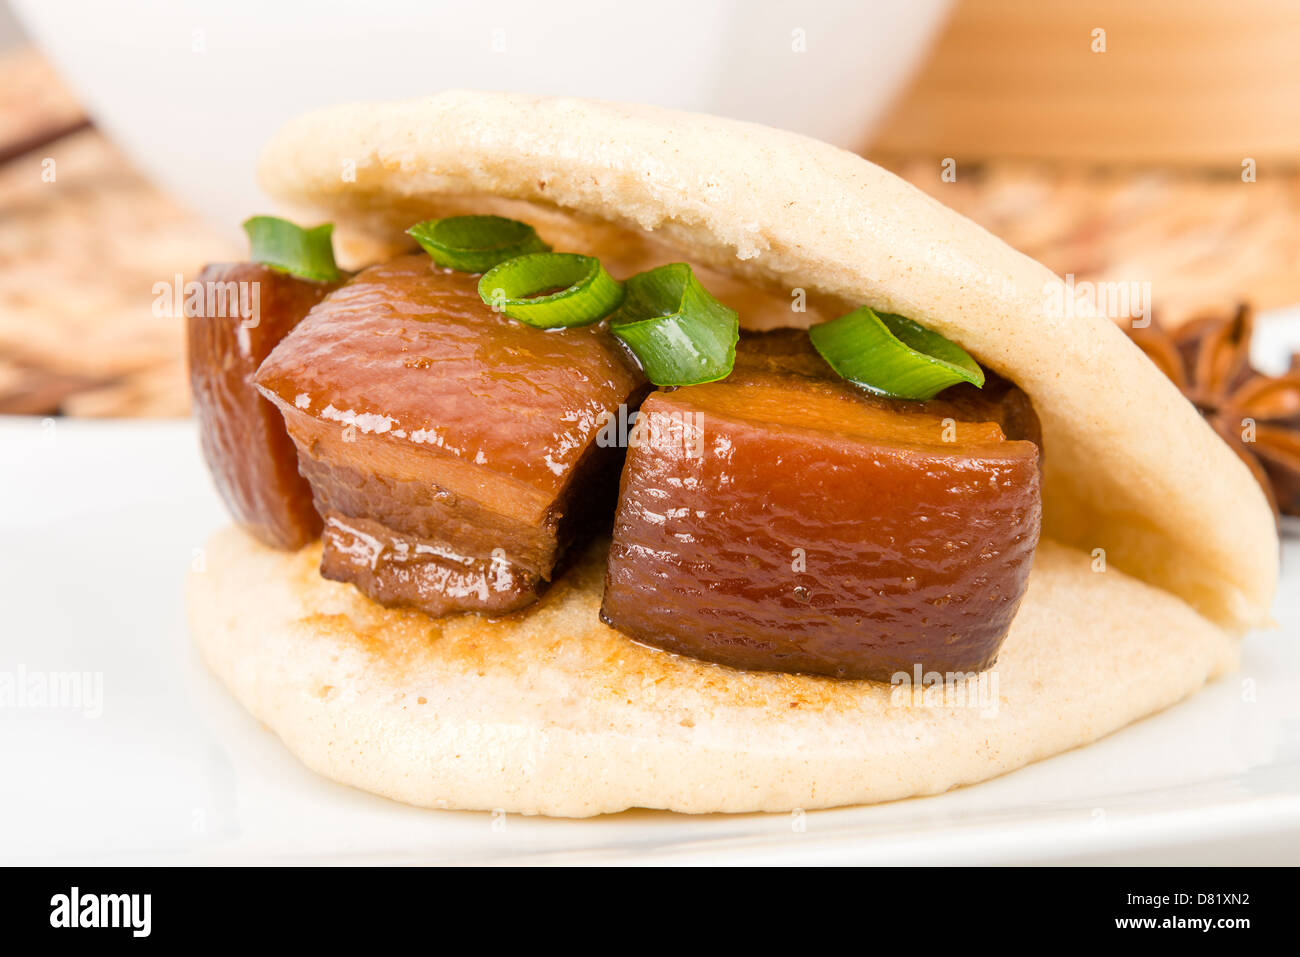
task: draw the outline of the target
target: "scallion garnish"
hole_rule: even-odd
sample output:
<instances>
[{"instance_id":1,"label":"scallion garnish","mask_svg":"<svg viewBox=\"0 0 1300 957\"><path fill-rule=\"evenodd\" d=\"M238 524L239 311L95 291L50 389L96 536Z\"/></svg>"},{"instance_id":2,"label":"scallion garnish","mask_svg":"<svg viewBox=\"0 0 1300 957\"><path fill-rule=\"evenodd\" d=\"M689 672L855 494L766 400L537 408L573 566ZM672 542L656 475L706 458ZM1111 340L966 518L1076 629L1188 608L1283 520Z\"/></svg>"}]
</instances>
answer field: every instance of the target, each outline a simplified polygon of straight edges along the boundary
<instances>
[{"instance_id":1,"label":"scallion garnish","mask_svg":"<svg viewBox=\"0 0 1300 957\"><path fill-rule=\"evenodd\" d=\"M648 379L656 386L673 386L699 384L724 378L732 372L739 331L737 313L716 300L703 288L687 263L673 263L644 272L626 280L627 297L623 305L610 319L610 330L626 344L638 358Z\"/></svg>"},{"instance_id":2,"label":"scallion garnish","mask_svg":"<svg viewBox=\"0 0 1300 957\"><path fill-rule=\"evenodd\" d=\"M895 398L924 400L959 382L969 382L981 388L985 380L983 370L959 345L901 315L876 312L866 305L832 321L814 326L808 331L814 347L840 376L878 394Z\"/></svg>"},{"instance_id":3,"label":"scallion garnish","mask_svg":"<svg viewBox=\"0 0 1300 957\"><path fill-rule=\"evenodd\" d=\"M478 289L483 301L513 319L538 328L560 328L586 325L601 319L620 305L624 295L623 286L607 273L598 259L577 254L545 252L521 256L496 265L480 278Z\"/></svg>"},{"instance_id":4,"label":"scallion garnish","mask_svg":"<svg viewBox=\"0 0 1300 957\"><path fill-rule=\"evenodd\" d=\"M406 230L438 265L464 272L483 273L502 262L527 254L550 251L551 247L540 239L532 226L516 220L492 215L466 215L422 222Z\"/></svg>"},{"instance_id":5,"label":"scallion garnish","mask_svg":"<svg viewBox=\"0 0 1300 957\"><path fill-rule=\"evenodd\" d=\"M305 279L317 281L337 281L341 275L335 263L332 246L332 224L324 224L307 230L286 220L270 216L254 216L242 223L250 242L250 260Z\"/></svg>"}]
</instances>

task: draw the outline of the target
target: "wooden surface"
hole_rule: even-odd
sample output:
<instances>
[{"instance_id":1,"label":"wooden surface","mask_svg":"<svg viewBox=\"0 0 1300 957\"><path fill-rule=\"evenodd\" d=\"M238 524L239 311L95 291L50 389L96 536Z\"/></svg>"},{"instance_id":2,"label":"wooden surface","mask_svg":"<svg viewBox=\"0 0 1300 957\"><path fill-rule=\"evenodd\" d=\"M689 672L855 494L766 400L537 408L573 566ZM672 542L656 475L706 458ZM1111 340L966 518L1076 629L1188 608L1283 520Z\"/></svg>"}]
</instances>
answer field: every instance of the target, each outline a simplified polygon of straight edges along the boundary
<instances>
[{"instance_id":1,"label":"wooden surface","mask_svg":"<svg viewBox=\"0 0 1300 957\"><path fill-rule=\"evenodd\" d=\"M1048 0L958 0L940 37L914 81L879 130L873 148L891 154L952 156L967 163L982 159L1047 158L1068 162L1160 163L1238 169L1246 156L1262 164L1296 164L1300 159L1300 4L1292 0Z\"/></svg>"},{"instance_id":2,"label":"wooden surface","mask_svg":"<svg viewBox=\"0 0 1300 957\"><path fill-rule=\"evenodd\" d=\"M244 253L143 181L100 133L88 129L0 165L0 412L92 416L176 416L188 409L182 321L153 315L153 283L197 275L205 261L238 258ZM1257 183L1242 183L1237 173L1162 166L1116 171L1070 164L1021 161L957 162L955 183L942 181L939 160L883 152L872 157L1061 273L1074 272L1077 278L1149 281L1158 310L1173 322L1193 311L1246 298L1263 308L1300 302L1300 175L1270 166L1261 167ZM47 65L32 53L0 60L0 146L76 120L81 111ZM41 178L46 158L55 162L54 182Z\"/></svg>"}]
</instances>

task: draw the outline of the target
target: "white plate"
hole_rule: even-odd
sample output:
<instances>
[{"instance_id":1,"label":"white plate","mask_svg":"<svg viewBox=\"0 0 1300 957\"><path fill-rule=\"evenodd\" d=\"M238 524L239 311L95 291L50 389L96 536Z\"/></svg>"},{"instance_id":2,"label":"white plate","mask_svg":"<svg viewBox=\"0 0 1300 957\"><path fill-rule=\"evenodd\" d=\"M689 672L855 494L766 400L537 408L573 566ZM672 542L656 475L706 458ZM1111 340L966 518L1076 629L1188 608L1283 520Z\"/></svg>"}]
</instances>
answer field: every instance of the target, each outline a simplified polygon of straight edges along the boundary
<instances>
[{"instance_id":1,"label":"white plate","mask_svg":"<svg viewBox=\"0 0 1300 957\"><path fill-rule=\"evenodd\" d=\"M80 672L102 675L102 699L73 707L0 706L0 860L11 863L459 862L736 863L966 863L1075 861L1300 863L1300 545L1287 541L1277 631L1248 638L1243 669L1174 708L1091 745L986 783L932 798L806 814L691 817L638 811L580 822L412 809L325 781L300 766L268 731L246 715L198 663L183 622L182 581L196 550L225 518L200 460L192 425L0 419L0 575L5 597L0 639L0 678Z\"/></svg>"}]
</instances>

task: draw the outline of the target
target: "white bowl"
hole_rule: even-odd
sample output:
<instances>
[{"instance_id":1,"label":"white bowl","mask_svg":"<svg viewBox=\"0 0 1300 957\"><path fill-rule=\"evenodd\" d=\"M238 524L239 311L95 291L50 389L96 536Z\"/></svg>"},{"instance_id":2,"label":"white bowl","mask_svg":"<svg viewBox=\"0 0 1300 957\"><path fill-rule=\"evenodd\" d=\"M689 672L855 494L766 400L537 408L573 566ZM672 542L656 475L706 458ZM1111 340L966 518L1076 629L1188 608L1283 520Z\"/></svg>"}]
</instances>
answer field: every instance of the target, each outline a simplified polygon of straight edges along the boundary
<instances>
[{"instance_id":1,"label":"white bowl","mask_svg":"<svg viewBox=\"0 0 1300 957\"><path fill-rule=\"evenodd\" d=\"M373 3L361 12L330 0L302 3L235 0L219 3L126 1L112 4L11 0L24 25L82 98L92 115L144 171L184 202L229 228L267 205L254 180L255 157L262 143L287 117L334 102L410 97L449 88L512 90L644 102L753 120L807 134L847 147L861 146L939 23L948 0L867 3L857 0L658 0L647 4L590 0L448 2L436 0Z\"/></svg>"}]
</instances>

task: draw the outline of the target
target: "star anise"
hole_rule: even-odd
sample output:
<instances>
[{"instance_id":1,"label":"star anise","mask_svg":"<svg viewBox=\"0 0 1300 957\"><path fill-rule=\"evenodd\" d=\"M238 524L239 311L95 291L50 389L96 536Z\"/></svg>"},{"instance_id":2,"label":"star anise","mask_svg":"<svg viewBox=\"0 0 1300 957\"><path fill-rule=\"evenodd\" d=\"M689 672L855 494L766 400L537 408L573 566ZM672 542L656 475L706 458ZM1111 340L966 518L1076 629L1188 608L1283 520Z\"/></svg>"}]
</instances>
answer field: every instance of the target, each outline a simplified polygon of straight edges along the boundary
<instances>
[{"instance_id":1,"label":"star anise","mask_svg":"<svg viewBox=\"0 0 1300 957\"><path fill-rule=\"evenodd\" d=\"M1154 319L1146 328L1130 328L1129 336L1182 391L1229 446L1233 448L1255 475L1277 513L1300 517L1300 354L1293 357L1290 369L1280 376L1267 376L1250 365L1249 354L1254 318L1249 305L1241 304L1231 315L1204 315L1168 331Z\"/></svg>"}]
</instances>

